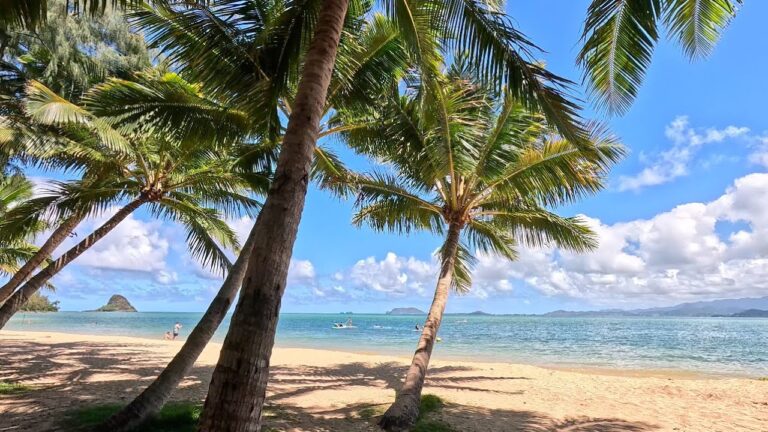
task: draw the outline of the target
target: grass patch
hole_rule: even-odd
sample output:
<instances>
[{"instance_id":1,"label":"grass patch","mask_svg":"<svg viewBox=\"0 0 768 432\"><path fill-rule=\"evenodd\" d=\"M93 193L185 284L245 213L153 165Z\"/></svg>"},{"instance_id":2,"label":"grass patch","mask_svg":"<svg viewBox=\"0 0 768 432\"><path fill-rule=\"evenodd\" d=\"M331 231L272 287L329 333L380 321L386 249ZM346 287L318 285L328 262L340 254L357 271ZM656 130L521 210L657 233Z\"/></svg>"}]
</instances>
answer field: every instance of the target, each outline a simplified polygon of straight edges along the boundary
<instances>
[{"instance_id":1,"label":"grass patch","mask_svg":"<svg viewBox=\"0 0 768 432\"><path fill-rule=\"evenodd\" d=\"M440 421L432 420L419 420L416 424L411 430L411 432L457 432L452 427L445 423Z\"/></svg>"},{"instance_id":2,"label":"grass patch","mask_svg":"<svg viewBox=\"0 0 768 432\"><path fill-rule=\"evenodd\" d=\"M375 406L371 406L360 409L357 413L357 416L362 419L369 420L382 415L385 411L386 405L377 405Z\"/></svg>"},{"instance_id":3,"label":"grass patch","mask_svg":"<svg viewBox=\"0 0 768 432\"><path fill-rule=\"evenodd\" d=\"M437 412L442 409L445 403L440 397L430 394L422 395L420 406L420 413L419 418L415 426L411 430L411 432L457 432L451 426L441 421L426 418L431 414Z\"/></svg>"},{"instance_id":4,"label":"grass patch","mask_svg":"<svg viewBox=\"0 0 768 432\"><path fill-rule=\"evenodd\" d=\"M426 394L421 397L420 408L420 417L425 416L440 409L444 406L444 401L439 397L435 395L430 394Z\"/></svg>"},{"instance_id":5,"label":"grass patch","mask_svg":"<svg viewBox=\"0 0 768 432\"><path fill-rule=\"evenodd\" d=\"M155 417L149 420L139 429L143 432L195 432L201 411L201 405L192 403L169 403ZM88 430L106 420L120 409L122 405L100 405L81 409L70 412L64 424L65 430L74 432L75 431Z\"/></svg>"},{"instance_id":6,"label":"grass patch","mask_svg":"<svg viewBox=\"0 0 768 432\"><path fill-rule=\"evenodd\" d=\"M768 377L761 377L757 379L760 381L768 381Z\"/></svg>"},{"instance_id":7,"label":"grass patch","mask_svg":"<svg viewBox=\"0 0 768 432\"><path fill-rule=\"evenodd\" d=\"M0 381L0 395L11 395L23 393L27 392L32 390L32 387L22 384L18 383L14 383L6 381Z\"/></svg>"}]
</instances>

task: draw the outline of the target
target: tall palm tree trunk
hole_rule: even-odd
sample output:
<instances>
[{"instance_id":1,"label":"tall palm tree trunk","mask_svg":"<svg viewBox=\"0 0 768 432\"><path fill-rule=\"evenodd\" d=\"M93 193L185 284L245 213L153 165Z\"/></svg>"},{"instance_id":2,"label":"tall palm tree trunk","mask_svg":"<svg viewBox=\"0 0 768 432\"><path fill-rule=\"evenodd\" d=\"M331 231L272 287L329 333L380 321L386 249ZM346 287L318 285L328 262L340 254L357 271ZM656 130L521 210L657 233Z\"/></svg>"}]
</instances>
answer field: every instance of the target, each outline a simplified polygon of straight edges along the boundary
<instances>
[{"instance_id":1,"label":"tall palm tree trunk","mask_svg":"<svg viewBox=\"0 0 768 432\"><path fill-rule=\"evenodd\" d=\"M106 235L135 210L149 200L143 196L131 202L122 208L91 234L66 252L53 263L47 266L30 279L9 298L0 308L0 329L2 329L11 317L26 303L30 296L37 292L41 287L64 267L79 256Z\"/></svg>"},{"instance_id":2,"label":"tall palm tree trunk","mask_svg":"<svg viewBox=\"0 0 768 432\"><path fill-rule=\"evenodd\" d=\"M14 290L22 284L47 258L51 256L54 251L74 230L77 225L83 220L83 216L74 215L71 216L55 229L50 236L34 255L11 277L11 279L0 288L0 305L4 302L13 294Z\"/></svg>"},{"instance_id":3,"label":"tall palm tree trunk","mask_svg":"<svg viewBox=\"0 0 768 432\"><path fill-rule=\"evenodd\" d=\"M443 250L441 272L435 290L435 294L414 355L403 385L394 402L388 409L379 422L379 426L389 431L407 431L418 421L421 395L424 384L431 355L449 295L453 276L453 270L459 243L461 228L459 223L450 224L445 246Z\"/></svg>"},{"instance_id":4,"label":"tall palm tree trunk","mask_svg":"<svg viewBox=\"0 0 768 432\"><path fill-rule=\"evenodd\" d=\"M348 0L325 0L316 25L316 30L307 53L299 86L278 160L275 178L255 225L256 240L241 293L211 381L200 422L199 430L209 432L257 432L261 430L260 418L265 397L271 355L282 296L285 289L288 268L305 201L310 174L310 167L325 103L348 5Z\"/></svg>"},{"instance_id":5,"label":"tall palm tree trunk","mask_svg":"<svg viewBox=\"0 0 768 432\"><path fill-rule=\"evenodd\" d=\"M98 432L122 432L134 429L151 416L157 413L169 399L181 380L186 376L205 347L208 343L223 320L243 282L245 275L249 258L252 251L256 236L254 226L240 254L227 276L216 296L179 351L154 382L129 404L94 430Z\"/></svg>"}]
</instances>

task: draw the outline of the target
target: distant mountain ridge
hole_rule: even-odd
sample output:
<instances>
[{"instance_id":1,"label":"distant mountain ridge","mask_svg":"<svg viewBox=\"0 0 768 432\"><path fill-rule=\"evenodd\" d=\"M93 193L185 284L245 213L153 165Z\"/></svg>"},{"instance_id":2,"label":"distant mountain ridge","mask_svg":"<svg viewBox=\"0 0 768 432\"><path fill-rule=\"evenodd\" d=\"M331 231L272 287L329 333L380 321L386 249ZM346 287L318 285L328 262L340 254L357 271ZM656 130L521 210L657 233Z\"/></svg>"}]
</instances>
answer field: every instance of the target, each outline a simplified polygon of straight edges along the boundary
<instances>
[{"instance_id":1,"label":"distant mountain ridge","mask_svg":"<svg viewBox=\"0 0 768 432\"><path fill-rule=\"evenodd\" d=\"M599 316L607 317L614 316L634 316L643 317L647 316L690 317L729 316L766 316L764 315L742 315L746 310L756 314L768 310L768 296L755 298L728 299L682 303L674 306L628 310L612 309L593 311L571 311L559 310L543 314L543 316L554 317L576 317Z\"/></svg>"},{"instance_id":2,"label":"distant mountain ridge","mask_svg":"<svg viewBox=\"0 0 768 432\"><path fill-rule=\"evenodd\" d=\"M411 307L404 308L395 308L385 313L388 315L424 315L427 313L417 308Z\"/></svg>"},{"instance_id":3,"label":"distant mountain ridge","mask_svg":"<svg viewBox=\"0 0 768 432\"><path fill-rule=\"evenodd\" d=\"M750 310L747 310L730 315L732 317L768 317L768 310L752 309L748 309Z\"/></svg>"}]
</instances>

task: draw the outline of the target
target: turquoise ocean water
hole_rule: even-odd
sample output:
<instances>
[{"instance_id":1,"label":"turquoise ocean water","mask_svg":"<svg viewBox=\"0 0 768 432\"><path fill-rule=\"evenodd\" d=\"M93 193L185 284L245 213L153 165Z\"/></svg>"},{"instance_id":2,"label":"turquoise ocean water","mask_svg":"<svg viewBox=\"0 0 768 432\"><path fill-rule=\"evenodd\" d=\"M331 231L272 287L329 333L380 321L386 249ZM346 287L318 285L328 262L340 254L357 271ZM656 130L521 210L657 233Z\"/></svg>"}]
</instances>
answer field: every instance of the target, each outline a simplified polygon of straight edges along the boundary
<instances>
[{"instance_id":1,"label":"turquoise ocean water","mask_svg":"<svg viewBox=\"0 0 768 432\"><path fill-rule=\"evenodd\" d=\"M729 375L768 376L768 319L712 318L565 318L493 316L447 315L438 335L443 339L436 347L436 356L466 360L511 362L555 366L665 370L678 370ZM414 350L419 334L413 327L422 323L424 316L355 315L325 314L281 314L277 336L277 346L315 348L357 352L408 355ZM85 334L116 335L159 339L178 321L183 324L182 339L201 317L201 313L116 313L60 312L43 314L27 313L19 314L7 324L7 330L50 331ZM343 321L351 316L357 329L332 330L334 321ZM214 339L221 342L229 322L228 318Z\"/></svg>"}]
</instances>

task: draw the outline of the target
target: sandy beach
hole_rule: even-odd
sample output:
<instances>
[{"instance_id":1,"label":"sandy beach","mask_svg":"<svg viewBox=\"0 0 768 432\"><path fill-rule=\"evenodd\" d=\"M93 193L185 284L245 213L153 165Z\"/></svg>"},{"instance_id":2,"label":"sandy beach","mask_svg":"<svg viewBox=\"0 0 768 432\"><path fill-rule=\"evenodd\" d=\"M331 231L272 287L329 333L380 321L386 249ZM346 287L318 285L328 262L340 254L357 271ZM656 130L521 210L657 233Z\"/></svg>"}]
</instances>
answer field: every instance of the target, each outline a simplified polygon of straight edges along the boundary
<instances>
[{"instance_id":1,"label":"sandy beach","mask_svg":"<svg viewBox=\"0 0 768 432\"><path fill-rule=\"evenodd\" d=\"M460 431L768 431L768 381L744 378L721 378L691 374L635 371L556 370L526 365L441 360L438 352L432 366L424 393L439 395L448 404L434 416ZM0 431L40 431L59 430L57 426L67 411L92 404L125 403L147 385L180 347L182 342L122 337L2 331L0 335L0 380L22 383L34 387L31 391L16 395L0 395ZM393 398L409 359L402 357L290 348L276 348L273 355L268 404L273 414L265 420L268 426L279 431L376 431L375 420L360 414L383 409ZM175 400L202 401L220 346L212 343L202 355L191 375L174 395Z\"/></svg>"}]
</instances>

